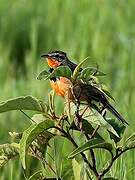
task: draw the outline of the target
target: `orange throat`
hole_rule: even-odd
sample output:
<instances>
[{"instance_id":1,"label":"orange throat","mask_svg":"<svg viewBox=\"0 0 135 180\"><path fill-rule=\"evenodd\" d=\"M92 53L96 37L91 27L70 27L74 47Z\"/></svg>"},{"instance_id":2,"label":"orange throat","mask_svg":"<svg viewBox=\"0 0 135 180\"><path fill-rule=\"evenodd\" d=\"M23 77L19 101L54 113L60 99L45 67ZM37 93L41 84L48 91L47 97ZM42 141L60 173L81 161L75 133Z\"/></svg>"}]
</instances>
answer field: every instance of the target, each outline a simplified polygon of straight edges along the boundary
<instances>
[{"instance_id":1,"label":"orange throat","mask_svg":"<svg viewBox=\"0 0 135 180\"><path fill-rule=\"evenodd\" d=\"M58 67L58 66L62 63L57 61L57 60L51 58L47 58L47 62L49 67L54 68Z\"/></svg>"}]
</instances>

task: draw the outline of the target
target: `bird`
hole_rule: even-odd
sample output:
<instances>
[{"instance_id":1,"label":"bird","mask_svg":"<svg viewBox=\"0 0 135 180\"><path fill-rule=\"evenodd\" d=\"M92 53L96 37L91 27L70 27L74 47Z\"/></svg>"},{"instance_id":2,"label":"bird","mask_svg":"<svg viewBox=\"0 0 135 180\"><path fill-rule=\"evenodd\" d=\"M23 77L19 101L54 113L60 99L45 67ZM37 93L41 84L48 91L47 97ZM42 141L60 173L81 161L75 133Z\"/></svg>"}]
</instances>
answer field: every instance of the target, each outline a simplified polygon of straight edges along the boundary
<instances>
[{"instance_id":1,"label":"bird","mask_svg":"<svg viewBox=\"0 0 135 180\"><path fill-rule=\"evenodd\" d=\"M46 58L47 60L48 66L52 68L55 68L62 65L63 66L67 66L71 69L72 73L74 70L77 66L78 65L74 63L70 60L69 59L67 56L66 52L65 52L58 50L54 50L56 51L52 51L46 54L41 55L42 58Z\"/></svg>"},{"instance_id":2,"label":"bird","mask_svg":"<svg viewBox=\"0 0 135 180\"><path fill-rule=\"evenodd\" d=\"M103 107L102 110L106 109L110 111L114 116L124 124L127 124L128 126L128 123L116 109L112 106L107 97L105 93L100 89L93 85L89 84L86 83L79 80L73 86L71 80L65 77L54 77L50 79L50 81L51 85L57 95L64 97L67 92L70 88L71 86L73 87L72 89L73 95L69 96L72 98L69 98L75 102L75 98L78 102L83 102L83 101L95 106L98 111L100 111L99 110L96 105L95 105L91 102L95 101L94 102L102 104ZM51 71L56 68L60 66L68 66L71 70L72 72L72 74L77 66L77 64L73 62L68 58L67 53L59 50L54 50L56 51L52 51L46 54L41 55L41 57L46 59L49 67L51 68Z\"/></svg>"},{"instance_id":3,"label":"bird","mask_svg":"<svg viewBox=\"0 0 135 180\"><path fill-rule=\"evenodd\" d=\"M71 69L72 73L77 66L78 65L69 60L66 53L65 52L56 50L57 51L52 51L46 54L41 55L41 57L46 59L49 67L50 67L49 72L51 73L53 70L54 69L60 66L67 66ZM56 93L58 96L65 97L66 92L68 91L69 87L70 86L72 85L71 81L67 78L63 77L54 77L50 79L50 83L52 88Z\"/></svg>"}]
</instances>

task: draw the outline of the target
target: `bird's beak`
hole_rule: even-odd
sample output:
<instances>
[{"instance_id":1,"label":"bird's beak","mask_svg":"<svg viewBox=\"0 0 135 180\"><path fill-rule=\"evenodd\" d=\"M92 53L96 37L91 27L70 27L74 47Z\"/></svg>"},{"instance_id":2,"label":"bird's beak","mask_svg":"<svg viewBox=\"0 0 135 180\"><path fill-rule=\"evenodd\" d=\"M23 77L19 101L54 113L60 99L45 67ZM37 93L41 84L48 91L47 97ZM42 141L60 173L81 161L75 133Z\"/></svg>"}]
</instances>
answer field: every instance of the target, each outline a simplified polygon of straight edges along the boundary
<instances>
[{"instance_id":1,"label":"bird's beak","mask_svg":"<svg viewBox=\"0 0 135 180\"><path fill-rule=\"evenodd\" d=\"M45 54L41 55L41 58L49 58L50 57L49 54Z\"/></svg>"}]
</instances>

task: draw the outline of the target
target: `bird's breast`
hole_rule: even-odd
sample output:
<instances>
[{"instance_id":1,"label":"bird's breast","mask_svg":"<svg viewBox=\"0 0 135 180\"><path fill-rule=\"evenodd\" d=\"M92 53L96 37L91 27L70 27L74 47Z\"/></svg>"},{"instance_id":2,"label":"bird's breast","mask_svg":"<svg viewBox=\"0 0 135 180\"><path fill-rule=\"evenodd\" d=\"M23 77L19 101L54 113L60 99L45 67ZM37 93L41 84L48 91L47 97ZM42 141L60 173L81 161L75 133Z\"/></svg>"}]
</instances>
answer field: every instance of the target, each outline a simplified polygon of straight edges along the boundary
<instances>
[{"instance_id":1,"label":"bird's breast","mask_svg":"<svg viewBox=\"0 0 135 180\"><path fill-rule=\"evenodd\" d=\"M51 86L54 91L55 91L57 95L64 97L66 93L66 91L67 93L69 89L72 84L70 80L64 77L59 77L61 78L56 78L56 81L50 81Z\"/></svg>"}]
</instances>

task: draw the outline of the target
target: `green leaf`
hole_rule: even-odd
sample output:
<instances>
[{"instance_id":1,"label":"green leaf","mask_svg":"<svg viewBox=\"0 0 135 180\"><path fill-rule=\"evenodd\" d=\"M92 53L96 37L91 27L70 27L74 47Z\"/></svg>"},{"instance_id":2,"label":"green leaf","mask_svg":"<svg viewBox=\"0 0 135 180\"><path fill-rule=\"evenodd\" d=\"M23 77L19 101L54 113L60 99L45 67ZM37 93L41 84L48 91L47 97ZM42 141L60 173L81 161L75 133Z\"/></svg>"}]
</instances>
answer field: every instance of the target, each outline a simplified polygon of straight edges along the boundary
<instances>
[{"instance_id":1,"label":"green leaf","mask_svg":"<svg viewBox=\"0 0 135 180\"><path fill-rule=\"evenodd\" d=\"M81 61L75 69L72 76L72 82L74 83L75 82L80 71L81 67L86 61L88 58L87 56L83 61Z\"/></svg>"},{"instance_id":2,"label":"green leaf","mask_svg":"<svg viewBox=\"0 0 135 180\"><path fill-rule=\"evenodd\" d=\"M69 67L67 66L61 66L57 67L56 69L54 69L52 73L49 73L45 70L40 73L37 78L39 80L43 79L46 80L47 80L54 77L66 77L70 79L72 74L72 73Z\"/></svg>"},{"instance_id":3,"label":"green leaf","mask_svg":"<svg viewBox=\"0 0 135 180\"><path fill-rule=\"evenodd\" d=\"M80 105L79 111L81 115L82 114L82 112L83 114L82 118L86 120L91 124L95 124L101 126L101 127L106 129L113 133L115 136L119 137L119 136L111 124L108 123L106 119L104 119L102 115L100 113L99 114L97 110L93 109L94 107L89 108L88 105ZM74 120L75 115L76 107L74 103L70 103L70 107L67 103L66 109L65 107L65 110L67 113L69 119ZM84 114L83 112L85 111L85 112ZM86 109L87 107L87 111Z\"/></svg>"},{"instance_id":4,"label":"green leaf","mask_svg":"<svg viewBox=\"0 0 135 180\"><path fill-rule=\"evenodd\" d=\"M53 90L49 92L49 99L48 97L49 101L49 105L50 111L51 113L55 112L55 106L54 99L54 95L55 95Z\"/></svg>"},{"instance_id":5,"label":"green leaf","mask_svg":"<svg viewBox=\"0 0 135 180\"><path fill-rule=\"evenodd\" d=\"M100 148L107 149L105 150L112 151L112 145L110 143L106 143L106 142L100 139L96 138L94 139L92 139L88 141L84 144L81 146L77 148L71 153L70 154L68 157L69 158L74 158L74 157L82 152L83 152L89 149Z\"/></svg>"},{"instance_id":6,"label":"green leaf","mask_svg":"<svg viewBox=\"0 0 135 180\"><path fill-rule=\"evenodd\" d=\"M119 138L119 136L115 129L113 127L109 122L108 124L108 121L104 118L103 117L98 111L92 108L91 109L87 109L87 112L86 110L83 116L83 118L87 120L88 122L97 124L98 125L108 130L113 133L113 134Z\"/></svg>"},{"instance_id":7,"label":"green leaf","mask_svg":"<svg viewBox=\"0 0 135 180\"><path fill-rule=\"evenodd\" d=\"M72 143L65 137L61 136L55 136L54 138L49 141L50 146L47 150L46 157L45 157L47 162L51 162L49 163L54 165L53 166L57 174L57 178L60 177L62 178L60 179L66 180L73 179L73 173L72 164L72 160L69 160L67 157L70 152L73 151L74 148ZM49 171L47 172L45 172L46 177L50 177L50 170L48 169ZM48 155L49 153L49 156L47 156ZM54 175L53 173L52 176Z\"/></svg>"},{"instance_id":8,"label":"green leaf","mask_svg":"<svg viewBox=\"0 0 135 180\"><path fill-rule=\"evenodd\" d=\"M88 67L84 69L81 71L81 77L82 79L87 81L88 80L91 78L91 75L92 77L95 72L96 74L94 76L105 76L106 74L105 73L98 70L96 69L98 68Z\"/></svg>"},{"instance_id":9,"label":"green leaf","mask_svg":"<svg viewBox=\"0 0 135 180\"><path fill-rule=\"evenodd\" d=\"M32 118L30 119L34 120L32 121L37 123L37 124L46 120L46 116L45 118L44 114L34 114Z\"/></svg>"},{"instance_id":10,"label":"green leaf","mask_svg":"<svg viewBox=\"0 0 135 180\"><path fill-rule=\"evenodd\" d=\"M114 140L115 143L119 142L121 139L124 132L126 128L123 124L118 122L117 120L109 118L106 118L106 120L113 128L117 133L119 136L119 137L114 134L115 133L110 132L109 128L108 131L110 135L110 138Z\"/></svg>"},{"instance_id":11,"label":"green leaf","mask_svg":"<svg viewBox=\"0 0 135 180\"><path fill-rule=\"evenodd\" d=\"M111 177L107 177L105 178L101 179L103 180L119 180L117 178Z\"/></svg>"},{"instance_id":12,"label":"green leaf","mask_svg":"<svg viewBox=\"0 0 135 180\"><path fill-rule=\"evenodd\" d=\"M72 164L74 175L74 180L78 180L81 179L81 172L80 174L81 170L81 164L79 163L74 159L72 160Z\"/></svg>"},{"instance_id":13,"label":"green leaf","mask_svg":"<svg viewBox=\"0 0 135 180\"><path fill-rule=\"evenodd\" d=\"M135 141L135 133L134 133L128 137L125 142L127 145L128 142Z\"/></svg>"},{"instance_id":14,"label":"green leaf","mask_svg":"<svg viewBox=\"0 0 135 180\"><path fill-rule=\"evenodd\" d=\"M131 141L133 142L130 142L126 145L124 146L127 148L134 149L135 147L135 141Z\"/></svg>"},{"instance_id":15,"label":"green leaf","mask_svg":"<svg viewBox=\"0 0 135 180\"><path fill-rule=\"evenodd\" d=\"M37 77L38 80L46 79L50 74L48 71L44 70L42 71L41 71Z\"/></svg>"},{"instance_id":16,"label":"green leaf","mask_svg":"<svg viewBox=\"0 0 135 180\"><path fill-rule=\"evenodd\" d=\"M82 130L87 134L88 134L92 135L94 131L95 130L92 126L87 120L83 119L82 120ZM76 126L74 121L73 121L70 126L69 129L71 129L78 130L77 126ZM95 138L98 138L104 140L99 134L97 131L95 134Z\"/></svg>"},{"instance_id":17,"label":"green leaf","mask_svg":"<svg viewBox=\"0 0 135 180\"><path fill-rule=\"evenodd\" d=\"M53 77L66 77L70 79L72 74L72 72L68 66L60 66L55 69L53 71L48 77L47 79L49 79Z\"/></svg>"},{"instance_id":18,"label":"green leaf","mask_svg":"<svg viewBox=\"0 0 135 180\"><path fill-rule=\"evenodd\" d=\"M27 153L28 148L33 141L39 134L44 132L48 129L53 127L54 125L53 121L49 120L45 120L47 121L44 121L38 124L34 124L29 127L29 128L24 131L22 138L20 141L20 157L24 170L26 167L25 161L26 155L26 151ZM51 137L50 134L52 133L48 132L48 134L50 138L53 137L53 133Z\"/></svg>"},{"instance_id":19,"label":"green leaf","mask_svg":"<svg viewBox=\"0 0 135 180\"><path fill-rule=\"evenodd\" d=\"M37 172L33 174L33 175L28 178L28 180L40 180L41 179L42 180L43 178L43 176L42 171L37 171Z\"/></svg>"},{"instance_id":20,"label":"green leaf","mask_svg":"<svg viewBox=\"0 0 135 180\"><path fill-rule=\"evenodd\" d=\"M125 148L135 149L133 148L135 148L135 133L134 133L128 137L125 142Z\"/></svg>"},{"instance_id":21,"label":"green leaf","mask_svg":"<svg viewBox=\"0 0 135 180\"><path fill-rule=\"evenodd\" d=\"M71 143L71 142L64 138L59 136L58 136L53 139L54 141L54 154L55 166L57 171L58 177L64 177L65 180L68 179L72 179L70 178L72 175L72 161L67 159L67 156L72 149L73 151L73 147ZM69 147L70 145L70 149Z\"/></svg>"},{"instance_id":22,"label":"green leaf","mask_svg":"<svg viewBox=\"0 0 135 180\"><path fill-rule=\"evenodd\" d=\"M0 113L1 113L13 110L30 110L42 112L42 108L39 101L35 98L31 96L23 96L19 97L11 99L8 100L0 103Z\"/></svg>"}]
</instances>

